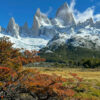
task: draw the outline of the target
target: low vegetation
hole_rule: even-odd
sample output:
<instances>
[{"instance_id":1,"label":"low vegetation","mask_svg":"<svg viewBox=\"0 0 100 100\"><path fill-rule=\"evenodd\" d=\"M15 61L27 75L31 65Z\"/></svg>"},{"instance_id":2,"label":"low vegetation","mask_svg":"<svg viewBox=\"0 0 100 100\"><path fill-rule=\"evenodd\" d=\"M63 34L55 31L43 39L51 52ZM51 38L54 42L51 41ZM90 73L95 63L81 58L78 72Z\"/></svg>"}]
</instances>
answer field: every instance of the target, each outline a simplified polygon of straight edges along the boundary
<instances>
[{"instance_id":1,"label":"low vegetation","mask_svg":"<svg viewBox=\"0 0 100 100\"><path fill-rule=\"evenodd\" d=\"M67 73L66 76L57 75L56 73L50 74L42 73L39 69L33 68L24 68L23 66L27 65L26 64L44 61L46 60L44 59L39 56L38 55L39 52L35 51L29 51L27 50L22 53L21 53L19 49L16 49L12 47L13 44L8 40L10 39L3 37L5 38L0 39L0 99L3 100L99 100L100 96L100 83L99 81L93 82L89 80L85 80L83 76L82 79L78 74L71 72Z\"/></svg>"},{"instance_id":2,"label":"low vegetation","mask_svg":"<svg viewBox=\"0 0 100 100\"><path fill-rule=\"evenodd\" d=\"M92 49L94 50L85 48L77 47L69 46L63 45L65 46L61 46L56 49L54 48L56 47L52 48L44 48L40 50L40 56L46 59L47 62L51 62L55 63L56 62L57 64L61 64L62 63L67 66L73 67L77 67L80 68L78 67L89 68L96 68L100 66L100 52L95 50L96 49ZM52 50L53 53L46 53L46 49L47 51L48 49Z\"/></svg>"}]
</instances>

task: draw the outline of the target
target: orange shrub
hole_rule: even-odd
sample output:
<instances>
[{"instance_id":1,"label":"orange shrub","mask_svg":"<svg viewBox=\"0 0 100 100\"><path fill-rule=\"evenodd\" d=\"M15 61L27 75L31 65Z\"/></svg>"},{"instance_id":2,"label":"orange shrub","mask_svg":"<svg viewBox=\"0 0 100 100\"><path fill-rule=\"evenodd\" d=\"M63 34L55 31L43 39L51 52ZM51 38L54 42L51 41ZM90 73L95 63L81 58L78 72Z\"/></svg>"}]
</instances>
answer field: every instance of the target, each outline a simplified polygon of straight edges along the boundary
<instances>
[{"instance_id":1,"label":"orange shrub","mask_svg":"<svg viewBox=\"0 0 100 100\"><path fill-rule=\"evenodd\" d=\"M39 51L31 50L33 51L25 50L23 53L23 54L20 58L22 62L23 65L30 63L39 62L45 61L45 59L44 58L40 58L40 56L38 56Z\"/></svg>"},{"instance_id":2,"label":"orange shrub","mask_svg":"<svg viewBox=\"0 0 100 100\"><path fill-rule=\"evenodd\" d=\"M3 66L11 67L13 69L17 70L21 69L22 65L24 65L30 63L38 62L45 61L45 59L41 58L40 57L39 55L38 57L38 53L40 52L36 51L32 50L34 51L25 50L22 54L20 51L20 49L16 49L12 47L13 45L14 44L9 41L9 38L5 37L1 38L0 39L0 65Z\"/></svg>"},{"instance_id":3,"label":"orange shrub","mask_svg":"<svg viewBox=\"0 0 100 100\"><path fill-rule=\"evenodd\" d=\"M17 73L13 70L11 68L5 67L0 67L0 81L9 81L17 76Z\"/></svg>"}]
</instances>

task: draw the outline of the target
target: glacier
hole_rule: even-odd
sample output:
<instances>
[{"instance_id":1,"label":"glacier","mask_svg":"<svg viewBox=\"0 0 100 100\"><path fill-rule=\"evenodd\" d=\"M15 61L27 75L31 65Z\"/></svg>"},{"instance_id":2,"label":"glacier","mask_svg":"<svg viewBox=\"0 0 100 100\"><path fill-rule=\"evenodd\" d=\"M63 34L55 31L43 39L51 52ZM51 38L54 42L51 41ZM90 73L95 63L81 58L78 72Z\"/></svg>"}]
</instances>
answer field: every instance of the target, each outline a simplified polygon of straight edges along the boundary
<instances>
[{"instance_id":1,"label":"glacier","mask_svg":"<svg viewBox=\"0 0 100 100\"><path fill-rule=\"evenodd\" d=\"M35 38L29 37L18 37L20 38L13 37L9 35L7 35L0 33L0 37L4 37L4 36L9 38L9 40L13 43L14 43L13 47L15 48L19 48L19 49L23 48L25 50L37 50L37 51L46 46L49 40L48 39L38 38L40 37Z\"/></svg>"}]
</instances>

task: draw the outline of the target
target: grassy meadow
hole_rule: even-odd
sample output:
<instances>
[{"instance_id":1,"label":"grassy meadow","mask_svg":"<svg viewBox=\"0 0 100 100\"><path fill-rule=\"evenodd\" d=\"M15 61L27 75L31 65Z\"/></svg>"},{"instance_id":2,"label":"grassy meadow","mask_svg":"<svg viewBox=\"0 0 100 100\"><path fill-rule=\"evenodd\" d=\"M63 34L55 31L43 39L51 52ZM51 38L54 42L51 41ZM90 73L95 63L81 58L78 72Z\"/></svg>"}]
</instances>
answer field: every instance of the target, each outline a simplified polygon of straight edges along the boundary
<instances>
[{"instance_id":1,"label":"grassy meadow","mask_svg":"<svg viewBox=\"0 0 100 100\"><path fill-rule=\"evenodd\" d=\"M69 73L75 73L80 77L85 79L86 80L92 80L96 81L94 80L100 81L100 69L92 69L78 68L62 68L48 67L25 67L25 69L37 69L40 73L45 74L50 74L48 75L55 74L56 74L65 78L69 78L70 77Z\"/></svg>"}]
</instances>

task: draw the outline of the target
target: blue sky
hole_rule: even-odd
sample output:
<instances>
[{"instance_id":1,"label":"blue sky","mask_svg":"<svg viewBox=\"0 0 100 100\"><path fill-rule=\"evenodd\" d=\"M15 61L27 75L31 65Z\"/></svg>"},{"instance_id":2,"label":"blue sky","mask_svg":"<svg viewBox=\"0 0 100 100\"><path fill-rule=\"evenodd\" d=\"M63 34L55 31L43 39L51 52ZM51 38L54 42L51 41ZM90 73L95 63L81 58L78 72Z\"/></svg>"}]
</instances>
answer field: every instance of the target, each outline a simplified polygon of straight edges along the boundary
<instances>
[{"instance_id":1,"label":"blue sky","mask_svg":"<svg viewBox=\"0 0 100 100\"><path fill-rule=\"evenodd\" d=\"M67 2L70 6L70 3L73 5L71 6L74 14L75 13L77 14L75 15L76 19L78 19L82 20L81 16L82 17L83 15L85 20L86 16L89 17L89 15L93 17L95 16L93 15L99 14L94 18L98 18L98 20L100 16L99 12L100 14L100 0L75 0L75 2L72 0L0 0L0 24L2 27L6 27L8 23L10 18L13 17L14 17L16 21L19 25L23 25L25 21L26 22L27 21L30 27L31 27L31 26L33 22L33 17L35 13L37 8L40 8L42 12L45 12L43 13L48 14L49 17L54 17L57 10L64 2Z\"/></svg>"}]
</instances>

